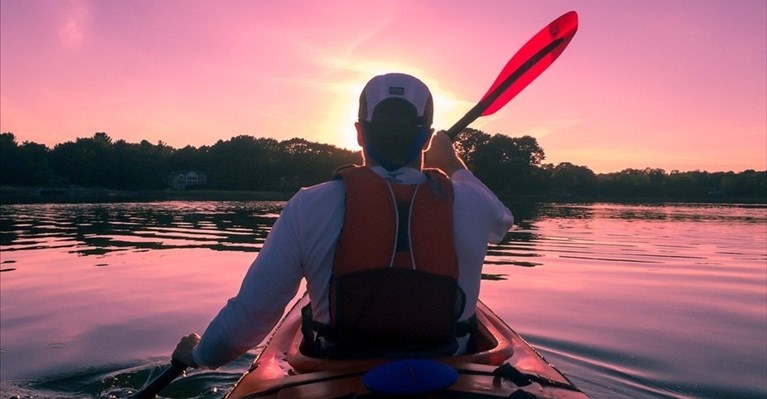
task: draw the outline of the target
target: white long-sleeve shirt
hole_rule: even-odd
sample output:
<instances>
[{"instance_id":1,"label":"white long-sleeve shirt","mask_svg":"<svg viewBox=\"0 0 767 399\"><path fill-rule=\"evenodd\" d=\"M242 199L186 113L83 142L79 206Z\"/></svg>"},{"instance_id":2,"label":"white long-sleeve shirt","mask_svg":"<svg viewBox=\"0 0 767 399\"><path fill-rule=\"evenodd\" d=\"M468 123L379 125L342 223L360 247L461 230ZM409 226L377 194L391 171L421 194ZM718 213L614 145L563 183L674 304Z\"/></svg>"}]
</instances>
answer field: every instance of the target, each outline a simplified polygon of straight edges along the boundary
<instances>
[{"instance_id":1,"label":"white long-sleeve shirt","mask_svg":"<svg viewBox=\"0 0 767 399\"><path fill-rule=\"evenodd\" d=\"M193 353L195 362L202 367L216 368L232 360L259 344L278 322L290 300L296 296L301 280L305 278L315 320L329 323L329 285L332 272L335 247L343 224L345 197L343 183L339 180L334 180L302 189L287 203L246 275L237 295L229 300L209 325ZM466 294L466 305L461 320L470 317L474 312L479 293L482 267L487 250L487 243L499 243L513 224L513 215L489 189L468 170L463 169L452 173L451 180L454 190L454 234L459 267L459 285ZM391 173L382 167L372 167L378 174L405 184L419 184L427 178L417 169L403 168Z\"/></svg>"}]
</instances>

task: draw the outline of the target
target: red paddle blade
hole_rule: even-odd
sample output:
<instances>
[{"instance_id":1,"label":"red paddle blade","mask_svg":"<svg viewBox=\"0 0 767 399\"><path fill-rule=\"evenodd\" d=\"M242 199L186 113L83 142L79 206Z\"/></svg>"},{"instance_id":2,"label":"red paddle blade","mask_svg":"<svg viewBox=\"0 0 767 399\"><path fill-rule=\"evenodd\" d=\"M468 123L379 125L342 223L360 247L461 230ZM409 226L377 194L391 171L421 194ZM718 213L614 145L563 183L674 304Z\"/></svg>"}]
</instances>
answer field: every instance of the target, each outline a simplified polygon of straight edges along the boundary
<instances>
[{"instance_id":1,"label":"red paddle blade","mask_svg":"<svg viewBox=\"0 0 767 399\"><path fill-rule=\"evenodd\" d=\"M510 60L480 102L491 101L490 105L481 113L482 117L492 114L501 108L513 98L535 79L558 58L567 46L577 31L578 25L578 17L576 11L571 11L556 19L530 39Z\"/></svg>"}]
</instances>

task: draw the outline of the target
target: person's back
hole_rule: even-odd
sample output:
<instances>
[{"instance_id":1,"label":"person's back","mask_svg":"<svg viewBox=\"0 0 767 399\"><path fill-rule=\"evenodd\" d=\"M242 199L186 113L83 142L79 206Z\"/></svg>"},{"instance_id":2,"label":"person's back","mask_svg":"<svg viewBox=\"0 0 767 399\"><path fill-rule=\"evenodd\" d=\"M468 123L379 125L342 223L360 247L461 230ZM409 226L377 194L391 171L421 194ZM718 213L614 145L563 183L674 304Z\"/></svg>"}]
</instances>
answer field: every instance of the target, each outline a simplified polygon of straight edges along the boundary
<instances>
[{"instance_id":1,"label":"person's back","mask_svg":"<svg viewBox=\"0 0 767 399\"><path fill-rule=\"evenodd\" d=\"M513 221L510 211L483 184L467 170L444 133L435 135L424 157L431 135L432 102L428 87L409 75L389 74L373 78L364 89L360 101L360 119L356 124L365 166L340 170L336 179L299 191L287 204L246 276L239 292L215 318L192 353L197 337L187 336L173 356L183 362L215 368L258 344L279 319L286 304L295 296L301 279L305 277L312 306L305 311L305 334L319 354L345 356L365 348L370 356L405 349L403 353L440 354L464 350L479 291L481 270L488 242L500 242ZM422 172L423 166L435 168L441 172Z\"/></svg>"},{"instance_id":2,"label":"person's back","mask_svg":"<svg viewBox=\"0 0 767 399\"><path fill-rule=\"evenodd\" d=\"M404 184L387 180L367 167L350 167L337 172L344 185L344 220L336 246L330 285L329 311L330 323L320 323L307 316L304 321L306 341L313 343L315 355L334 357L366 357L398 354L404 356L434 356L451 354L457 350L456 337L466 335L458 330L458 319L463 312L464 296L458 285L459 268L454 246L453 227L453 196L452 185L446 176L435 170L427 172L425 181L419 184Z\"/></svg>"}]
</instances>

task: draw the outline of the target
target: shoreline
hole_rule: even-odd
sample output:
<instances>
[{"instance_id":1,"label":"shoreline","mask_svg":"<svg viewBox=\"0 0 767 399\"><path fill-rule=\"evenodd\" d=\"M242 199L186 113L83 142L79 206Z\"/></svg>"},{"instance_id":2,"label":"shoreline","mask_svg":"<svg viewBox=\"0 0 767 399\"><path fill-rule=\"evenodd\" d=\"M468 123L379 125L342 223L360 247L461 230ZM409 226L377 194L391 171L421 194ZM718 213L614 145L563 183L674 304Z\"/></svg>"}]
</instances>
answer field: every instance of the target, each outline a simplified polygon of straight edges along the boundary
<instances>
[{"instance_id":1,"label":"shoreline","mask_svg":"<svg viewBox=\"0 0 767 399\"><path fill-rule=\"evenodd\" d=\"M130 202L183 201L288 201L296 191L240 191L218 190L142 190L136 191L99 188L75 187L6 187L0 187L0 205L26 204L63 203L107 203Z\"/></svg>"},{"instance_id":2,"label":"shoreline","mask_svg":"<svg viewBox=\"0 0 767 399\"><path fill-rule=\"evenodd\" d=\"M7 205L73 203L109 203L132 202L185 201L287 201L298 191L275 191L195 190L120 190L100 188L76 187L54 187L42 186L22 187L0 186L0 205ZM501 193L497 195L503 202L523 202L528 203L539 202L562 203L595 203L602 202L627 204L636 203L694 203L715 204L719 203L734 204L767 205L767 198L693 197L637 197L633 198L617 197L542 195L526 195Z\"/></svg>"}]
</instances>

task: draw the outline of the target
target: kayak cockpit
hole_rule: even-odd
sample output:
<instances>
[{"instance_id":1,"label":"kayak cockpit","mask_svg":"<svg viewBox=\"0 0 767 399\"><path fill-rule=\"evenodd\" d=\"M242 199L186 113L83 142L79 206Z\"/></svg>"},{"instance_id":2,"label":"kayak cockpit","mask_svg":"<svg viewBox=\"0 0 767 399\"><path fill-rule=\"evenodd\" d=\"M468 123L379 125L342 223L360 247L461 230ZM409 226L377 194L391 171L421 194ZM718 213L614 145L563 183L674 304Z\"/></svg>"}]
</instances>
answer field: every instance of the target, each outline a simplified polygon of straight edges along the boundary
<instances>
[{"instance_id":1,"label":"kayak cockpit","mask_svg":"<svg viewBox=\"0 0 767 399\"><path fill-rule=\"evenodd\" d=\"M367 397L371 392L363 383L363 378L371 369L393 361L385 358L363 359L327 359L308 356L304 349L300 309L310 302L306 294L285 317L277 327L266 347L256 360L251 370L242 377L226 398L261 397L286 398L320 398L361 397ZM450 397L462 397L461 393L476 397L508 397L518 391L522 394L533 393L538 398L571 398L588 399L569 380L543 358L484 304L480 301L476 308L477 325L475 351L463 355L437 358L436 360L455 369L459 377L447 391ZM429 394L429 398L442 397Z\"/></svg>"},{"instance_id":2,"label":"kayak cockpit","mask_svg":"<svg viewBox=\"0 0 767 399\"><path fill-rule=\"evenodd\" d=\"M514 352L513 345L507 338L511 332L504 324L497 322L501 319L487 317L489 310L483 304L477 313L477 330L474 334L475 344L472 352L459 356L440 358L444 361L460 363L474 363L492 365L499 365L512 356ZM390 359L328 359L309 356L302 334L295 334L287 350L287 361L294 370L298 373L333 370L345 370L358 368L360 364L371 365L379 364Z\"/></svg>"}]
</instances>

